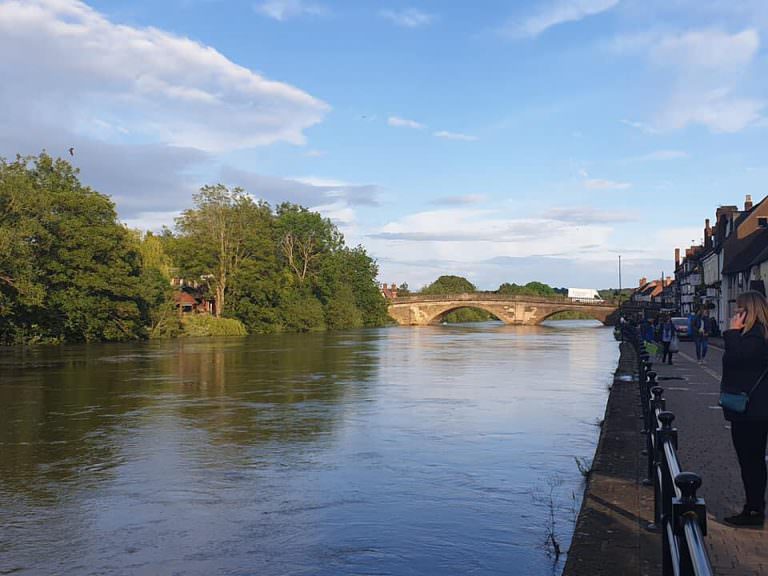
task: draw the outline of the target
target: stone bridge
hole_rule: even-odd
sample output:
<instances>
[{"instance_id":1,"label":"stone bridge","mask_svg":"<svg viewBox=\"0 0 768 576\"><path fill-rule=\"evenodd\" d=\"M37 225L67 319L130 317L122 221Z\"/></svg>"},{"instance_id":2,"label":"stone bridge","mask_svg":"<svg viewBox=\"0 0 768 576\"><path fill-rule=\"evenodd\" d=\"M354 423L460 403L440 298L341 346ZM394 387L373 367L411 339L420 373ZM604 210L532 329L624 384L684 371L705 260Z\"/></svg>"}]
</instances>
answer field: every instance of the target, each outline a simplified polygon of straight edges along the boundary
<instances>
[{"instance_id":1,"label":"stone bridge","mask_svg":"<svg viewBox=\"0 0 768 576\"><path fill-rule=\"evenodd\" d=\"M559 312L570 311L582 312L606 324L613 324L617 310L616 306L602 302L587 302L561 297L510 296L491 293L467 293L463 294L397 297L388 300L388 313L398 324L412 326L427 325L439 322L444 315L454 310L467 307L480 309L488 312L507 324L520 325L534 325Z\"/></svg>"}]
</instances>

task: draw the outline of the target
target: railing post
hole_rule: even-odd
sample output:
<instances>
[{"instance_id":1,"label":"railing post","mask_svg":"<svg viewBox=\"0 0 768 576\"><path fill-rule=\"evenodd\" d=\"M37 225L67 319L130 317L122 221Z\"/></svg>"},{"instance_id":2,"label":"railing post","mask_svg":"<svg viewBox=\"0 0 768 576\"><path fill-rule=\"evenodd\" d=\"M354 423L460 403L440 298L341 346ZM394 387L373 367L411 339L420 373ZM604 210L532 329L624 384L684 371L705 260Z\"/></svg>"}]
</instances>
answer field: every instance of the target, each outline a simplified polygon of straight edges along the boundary
<instances>
[{"instance_id":1,"label":"railing post","mask_svg":"<svg viewBox=\"0 0 768 576\"><path fill-rule=\"evenodd\" d=\"M657 471L654 475L658 484L658 491L659 497L655 507L657 521L663 522L663 518L668 518L672 511L672 499L674 495L674 489L669 464L666 460L664 448L664 444L669 442L676 451L677 447L677 430L671 426L675 418L673 412L663 411L657 416L661 425L655 432L654 470L661 466L661 480Z\"/></svg>"},{"instance_id":2,"label":"railing post","mask_svg":"<svg viewBox=\"0 0 768 576\"><path fill-rule=\"evenodd\" d=\"M706 507L703 499L697 497L696 493L702 483L701 478L696 474L688 472L682 472L673 480L681 492L681 497L673 500L672 519L674 533L681 545L681 557L680 576L695 576L691 553L684 533L685 523L690 520L694 520L700 527L702 535L706 535Z\"/></svg>"}]
</instances>

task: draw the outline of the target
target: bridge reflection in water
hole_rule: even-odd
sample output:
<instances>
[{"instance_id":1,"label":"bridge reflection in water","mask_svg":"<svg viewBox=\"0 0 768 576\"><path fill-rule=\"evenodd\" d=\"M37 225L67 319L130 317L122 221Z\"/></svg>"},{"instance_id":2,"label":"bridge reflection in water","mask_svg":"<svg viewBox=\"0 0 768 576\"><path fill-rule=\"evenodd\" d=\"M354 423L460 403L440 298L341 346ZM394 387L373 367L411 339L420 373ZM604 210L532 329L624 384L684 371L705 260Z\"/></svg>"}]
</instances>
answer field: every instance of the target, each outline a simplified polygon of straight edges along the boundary
<instances>
[{"instance_id":1,"label":"bridge reflection in water","mask_svg":"<svg viewBox=\"0 0 768 576\"><path fill-rule=\"evenodd\" d=\"M430 325L438 322L445 314L460 308L477 308L488 312L507 324L520 325L535 325L560 312L573 311L584 313L608 325L615 323L617 306L603 302L594 302L564 297L542 297L501 295L493 293L464 293L466 294L415 296L399 297L388 300L388 313L399 325L416 326Z\"/></svg>"}]
</instances>

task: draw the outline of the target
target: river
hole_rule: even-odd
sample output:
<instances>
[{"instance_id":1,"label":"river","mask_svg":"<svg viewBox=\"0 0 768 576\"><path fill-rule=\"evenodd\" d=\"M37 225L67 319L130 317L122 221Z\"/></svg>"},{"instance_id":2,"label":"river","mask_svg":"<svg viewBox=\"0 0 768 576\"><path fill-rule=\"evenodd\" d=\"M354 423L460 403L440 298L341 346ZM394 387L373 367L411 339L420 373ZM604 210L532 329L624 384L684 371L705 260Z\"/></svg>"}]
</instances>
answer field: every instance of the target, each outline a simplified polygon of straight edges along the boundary
<instances>
[{"instance_id":1,"label":"river","mask_svg":"<svg viewBox=\"0 0 768 576\"><path fill-rule=\"evenodd\" d=\"M562 321L536 327L514 327L493 323L411 328L397 327L334 333L10 349L0 350L0 574L47 575L388 575L547 575L560 572L564 558L553 557L549 532L567 550L584 483L575 459L592 458L619 349L610 330L585 321Z\"/></svg>"}]
</instances>

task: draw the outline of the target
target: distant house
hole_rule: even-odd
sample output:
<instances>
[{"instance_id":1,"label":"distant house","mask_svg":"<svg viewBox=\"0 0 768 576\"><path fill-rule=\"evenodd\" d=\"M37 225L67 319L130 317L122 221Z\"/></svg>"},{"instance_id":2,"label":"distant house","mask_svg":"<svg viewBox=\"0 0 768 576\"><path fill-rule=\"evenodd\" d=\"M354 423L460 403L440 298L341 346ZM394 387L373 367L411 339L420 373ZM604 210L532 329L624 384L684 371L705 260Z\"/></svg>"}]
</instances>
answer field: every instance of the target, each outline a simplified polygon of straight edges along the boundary
<instances>
[{"instance_id":1,"label":"distant house","mask_svg":"<svg viewBox=\"0 0 768 576\"><path fill-rule=\"evenodd\" d=\"M397 284L393 283L388 287L386 283L382 283L380 288L380 292L385 299L392 299L397 298L398 293L398 289Z\"/></svg>"},{"instance_id":2,"label":"distant house","mask_svg":"<svg viewBox=\"0 0 768 576\"><path fill-rule=\"evenodd\" d=\"M638 304L649 305L653 304L665 307L669 307L669 299L674 282L672 278L668 276L663 281L659 279L650 281L645 278L640 279L637 287L630 296L630 301Z\"/></svg>"},{"instance_id":3,"label":"distant house","mask_svg":"<svg viewBox=\"0 0 768 576\"><path fill-rule=\"evenodd\" d=\"M191 314L216 314L216 302L215 298L207 296L205 292L205 285L194 281L188 281L184 279L176 277L171 279L171 284L176 290L173 295L174 302L177 310L180 315Z\"/></svg>"}]
</instances>

